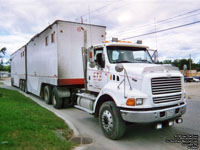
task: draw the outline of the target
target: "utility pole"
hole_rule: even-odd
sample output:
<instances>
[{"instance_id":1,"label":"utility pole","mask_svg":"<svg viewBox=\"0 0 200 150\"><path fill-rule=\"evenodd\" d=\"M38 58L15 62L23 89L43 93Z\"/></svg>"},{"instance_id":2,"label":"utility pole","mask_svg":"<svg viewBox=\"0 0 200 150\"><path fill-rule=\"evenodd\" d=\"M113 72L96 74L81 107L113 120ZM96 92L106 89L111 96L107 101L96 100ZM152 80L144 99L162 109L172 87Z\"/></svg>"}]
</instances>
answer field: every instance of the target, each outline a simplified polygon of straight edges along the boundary
<instances>
[{"instance_id":1,"label":"utility pole","mask_svg":"<svg viewBox=\"0 0 200 150\"><path fill-rule=\"evenodd\" d=\"M189 56L189 60L190 72L190 77L191 75L191 53Z\"/></svg>"}]
</instances>

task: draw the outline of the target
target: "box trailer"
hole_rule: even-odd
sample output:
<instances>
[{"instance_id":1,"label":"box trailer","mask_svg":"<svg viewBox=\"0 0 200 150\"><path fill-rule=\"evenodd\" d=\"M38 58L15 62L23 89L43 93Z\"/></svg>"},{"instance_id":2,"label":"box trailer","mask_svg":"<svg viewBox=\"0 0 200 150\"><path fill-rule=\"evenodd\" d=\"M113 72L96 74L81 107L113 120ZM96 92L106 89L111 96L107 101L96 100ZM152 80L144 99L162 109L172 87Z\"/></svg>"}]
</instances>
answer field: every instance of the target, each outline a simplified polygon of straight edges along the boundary
<instances>
[{"instance_id":1,"label":"box trailer","mask_svg":"<svg viewBox=\"0 0 200 150\"><path fill-rule=\"evenodd\" d=\"M41 90L44 86L46 84L57 86L83 86L84 82L83 71L81 48L84 44L82 28L84 27L85 30L87 30L87 43L89 47L93 44L102 43L105 39L105 26L90 25L58 20L44 30L40 33L35 36L24 46L13 54L12 53L11 60L12 58L11 65L12 83L16 86L20 86L19 82L22 81L27 85L27 91L36 95L41 96ZM26 66L25 66L25 57L26 59ZM27 71L25 74L25 69Z\"/></svg>"},{"instance_id":2,"label":"box trailer","mask_svg":"<svg viewBox=\"0 0 200 150\"><path fill-rule=\"evenodd\" d=\"M112 41L105 41L106 33L104 26L90 25L64 21L55 21L52 25L48 26L45 30L35 36L23 47L13 54L11 63L12 85L20 87L24 91L29 92L42 97L47 104L52 104L56 108L61 108L64 106L74 106L99 118L99 123L104 135L111 139L118 139L124 135L126 128L126 123L154 123L157 130L161 128L163 124L171 126L175 123L183 123L182 115L186 112L186 95L184 87L184 80L183 76L177 68L172 66L159 65L155 63L157 51L151 56L149 52L151 51L148 46L143 45L141 40L135 43L127 41L121 41L114 37ZM20 57L23 52L25 57Z\"/></svg>"}]
</instances>

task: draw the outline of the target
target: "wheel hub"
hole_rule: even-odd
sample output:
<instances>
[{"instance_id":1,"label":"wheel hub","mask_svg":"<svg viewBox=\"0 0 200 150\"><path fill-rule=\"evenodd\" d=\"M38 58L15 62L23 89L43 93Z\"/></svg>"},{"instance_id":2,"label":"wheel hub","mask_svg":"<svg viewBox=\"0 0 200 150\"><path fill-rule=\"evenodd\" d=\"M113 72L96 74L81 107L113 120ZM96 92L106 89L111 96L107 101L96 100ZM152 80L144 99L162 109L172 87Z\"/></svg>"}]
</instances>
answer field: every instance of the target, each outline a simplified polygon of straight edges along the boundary
<instances>
[{"instance_id":1,"label":"wheel hub","mask_svg":"<svg viewBox=\"0 0 200 150\"><path fill-rule=\"evenodd\" d=\"M102 116L101 120L102 118L102 123L103 127L106 131L107 132L111 131L113 128L113 118L111 113L107 110L105 110L102 115Z\"/></svg>"}]
</instances>

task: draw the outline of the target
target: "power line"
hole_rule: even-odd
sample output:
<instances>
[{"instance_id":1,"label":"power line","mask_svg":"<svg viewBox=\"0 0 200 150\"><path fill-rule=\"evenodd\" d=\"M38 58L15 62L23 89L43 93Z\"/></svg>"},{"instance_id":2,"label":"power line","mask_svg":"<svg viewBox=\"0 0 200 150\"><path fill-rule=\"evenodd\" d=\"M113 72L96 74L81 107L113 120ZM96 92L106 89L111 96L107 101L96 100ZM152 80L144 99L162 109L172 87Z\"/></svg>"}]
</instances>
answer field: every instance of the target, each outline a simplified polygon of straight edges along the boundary
<instances>
[{"instance_id":1,"label":"power line","mask_svg":"<svg viewBox=\"0 0 200 150\"><path fill-rule=\"evenodd\" d=\"M200 21L198 21L190 23L177 26L165 29L160 30L147 33L134 36L121 39L121 40L125 40L134 38L144 36L153 34L166 31L174 29L183 27L195 24L200 23Z\"/></svg>"},{"instance_id":2,"label":"power line","mask_svg":"<svg viewBox=\"0 0 200 150\"><path fill-rule=\"evenodd\" d=\"M200 10L200 8L198 9L194 9L196 10L191 11L178 15L165 19L155 22L158 24L159 24L166 21L174 19L178 17L184 16L198 11ZM142 28L146 27L153 26L155 23L154 21L153 23L147 24L133 28L135 29L133 30ZM117 33L121 33L126 32L134 29L131 28L130 30L130 28L126 30L122 30ZM177 21L175 20L174 20L172 21ZM177 20L179 20L178 18ZM172 22L171 20L170 22ZM167 21L166 23L168 23Z\"/></svg>"},{"instance_id":3,"label":"power line","mask_svg":"<svg viewBox=\"0 0 200 150\"><path fill-rule=\"evenodd\" d=\"M92 11L91 12L90 10L90 15L92 13L94 13L98 11L98 15L99 14L99 10L101 10L109 6L114 4L123 2L125 0L120 0L122 1L116 1L116 3L114 3L112 1L109 1L113 3L108 3L110 4L107 4ZM89 14L89 13L85 13L85 14L80 16L75 19L75 20L79 20L78 19L86 16L89 15ZM128 4L127 2L125 5L121 5L121 6L114 9L115 10L116 10ZM107 12L109 12L108 10ZM112 9L112 11L113 11L113 10ZM104 11L104 13L105 13L105 12Z\"/></svg>"},{"instance_id":4,"label":"power line","mask_svg":"<svg viewBox=\"0 0 200 150\"><path fill-rule=\"evenodd\" d=\"M168 23L172 22L183 19L188 18L194 16L199 15L200 13L196 13L198 14L195 14L188 16L180 18L173 20L162 23L157 24L157 22L156 22L153 24L151 26L155 26L156 25L157 26ZM126 31L120 34L117 35L119 35L126 34L124 33L128 31ZM137 29L132 29L132 31L131 32L135 30L137 31ZM139 30L141 30L140 28ZM144 29L143 28L143 30L144 30ZM149 26L149 27L150 27L150 26Z\"/></svg>"},{"instance_id":5,"label":"power line","mask_svg":"<svg viewBox=\"0 0 200 150\"><path fill-rule=\"evenodd\" d=\"M81 15L81 16L76 18L75 20L76 20L83 17L95 12L105 8L114 3L108 3L110 4L103 5L103 6L98 8L94 10L84 14L85 15Z\"/></svg>"}]
</instances>

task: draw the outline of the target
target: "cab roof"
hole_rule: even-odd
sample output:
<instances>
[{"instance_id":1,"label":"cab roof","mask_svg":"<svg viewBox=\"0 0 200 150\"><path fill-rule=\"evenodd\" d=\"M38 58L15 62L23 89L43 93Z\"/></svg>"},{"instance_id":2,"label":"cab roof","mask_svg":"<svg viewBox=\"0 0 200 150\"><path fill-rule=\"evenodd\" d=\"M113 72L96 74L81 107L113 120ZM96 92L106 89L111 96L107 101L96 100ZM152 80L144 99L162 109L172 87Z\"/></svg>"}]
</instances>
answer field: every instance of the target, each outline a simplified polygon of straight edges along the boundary
<instances>
[{"instance_id":1,"label":"cab roof","mask_svg":"<svg viewBox=\"0 0 200 150\"><path fill-rule=\"evenodd\" d=\"M112 42L110 43L104 43L100 45L94 45L94 47L110 46L116 46L127 47L131 47L144 48L148 48L150 47L141 44L127 43L126 43Z\"/></svg>"}]
</instances>

